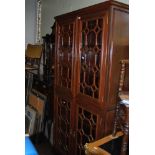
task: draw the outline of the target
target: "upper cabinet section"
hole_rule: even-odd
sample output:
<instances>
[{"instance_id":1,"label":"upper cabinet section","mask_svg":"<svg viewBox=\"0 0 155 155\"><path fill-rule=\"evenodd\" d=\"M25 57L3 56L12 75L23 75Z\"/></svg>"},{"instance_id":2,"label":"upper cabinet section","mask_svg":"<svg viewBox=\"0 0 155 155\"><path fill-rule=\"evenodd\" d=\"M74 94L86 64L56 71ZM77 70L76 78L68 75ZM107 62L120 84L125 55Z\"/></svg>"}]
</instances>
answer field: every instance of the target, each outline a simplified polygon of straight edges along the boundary
<instances>
[{"instance_id":1,"label":"upper cabinet section","mask_svg":"<svg viewBox=\"0 0 155 155\"><path fill-rule=\"evenodd\" d=\"M106 2L97 4L92 6L55 17L56 21L56 82L56 86L61 92L63 94L67 92L73 97L78 96L78 98L83 99L89 100L94 99L100 104L104 104L110 101L106 101L107 95L111 95L113 99L110 99L111 105L115 103L116 99L117 90L119 77L119 61L124 58L127 58L128 51L125 49L127 46L124 47L124 41L128 46L128 5L119 2L113 1L106 1Z\"/></svg>"}]
</instances>

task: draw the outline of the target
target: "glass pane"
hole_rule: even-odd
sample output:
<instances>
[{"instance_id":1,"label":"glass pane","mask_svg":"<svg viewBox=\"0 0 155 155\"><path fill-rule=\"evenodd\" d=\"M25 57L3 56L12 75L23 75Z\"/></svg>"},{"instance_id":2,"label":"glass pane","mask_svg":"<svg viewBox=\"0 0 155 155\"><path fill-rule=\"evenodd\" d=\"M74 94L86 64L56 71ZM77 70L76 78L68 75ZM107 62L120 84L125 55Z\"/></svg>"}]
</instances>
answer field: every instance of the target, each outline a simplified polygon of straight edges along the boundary
<instances>
[{"instance_id":1,"label":"glass pane","mask_svg":"<svg viewBox=\"0 0 155 155\"><path fill-rule=\"evenodd\" d=\"M100 31L97 36L97 38L98 48L101 49L102 45L102 32Z\"/></svg>"},{"instance_id":2,"label":"glass pane","mask_svg":"<svg viewBox=\"0 0 155 155\"><path fill-rule=\"evenodd\" d=\"M95 46L95 42L96 38L95 32L92 31L88 33L87 38L88 48L93 48Z\"/></svg>"},{"instance_id":3,"label":"glass pane","mask_svg":"<svg viewBox=\"0 0 155 155\"><path fill-rule=\"evenodd\" d=\"M92 21L88 21L88 29L94 29L96 25L96 20L90 20Z\"/></svg>"}]
</instances>

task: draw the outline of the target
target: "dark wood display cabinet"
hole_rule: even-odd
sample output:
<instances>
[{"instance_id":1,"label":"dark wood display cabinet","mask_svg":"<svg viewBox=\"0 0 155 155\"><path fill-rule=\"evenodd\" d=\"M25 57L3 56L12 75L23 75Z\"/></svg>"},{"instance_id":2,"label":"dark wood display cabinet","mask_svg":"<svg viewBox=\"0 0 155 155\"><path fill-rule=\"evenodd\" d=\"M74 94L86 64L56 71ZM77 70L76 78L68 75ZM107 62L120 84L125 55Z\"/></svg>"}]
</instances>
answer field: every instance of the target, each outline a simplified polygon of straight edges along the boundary
<instances>
[{"instance_id":1,"label":"dark wood display cabinet","mask_svg":"<svg viewBox=\"0 0 155 155\"><path fill-rule=\"evenodd\" d=\"M62 155L84 155L84 144L100 138L112 132L114 119L115 109L116 106L119 82L120 60L129 58L129 32L128 5L114 1L107 1L102 3L55 17L56 21L56 31L55 54L55 72L54 117L54 147L57 152Z\"/></svg>"}]
</instances>

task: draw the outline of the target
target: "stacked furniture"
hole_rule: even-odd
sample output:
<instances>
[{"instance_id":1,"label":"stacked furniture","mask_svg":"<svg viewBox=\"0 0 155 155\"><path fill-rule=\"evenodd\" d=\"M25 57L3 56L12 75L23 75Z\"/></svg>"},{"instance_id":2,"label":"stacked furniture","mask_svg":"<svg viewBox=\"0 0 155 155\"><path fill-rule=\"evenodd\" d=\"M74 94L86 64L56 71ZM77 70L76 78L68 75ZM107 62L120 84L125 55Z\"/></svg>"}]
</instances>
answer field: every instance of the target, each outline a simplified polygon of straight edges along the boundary
<instances>
[{"instance_id":1,"label":"stacked furniture","mask_svg":"<svg viewBox=\"0 0 155 155\"><path fill-rule=\"evenodd\" d=\"M51 57L52 53L50 45L51 43L51 36L47 35L47 36L43 37L43 44L37 45L39 44L28 44L27 47L25 55L25 71L26 79L25 81L26 89L26 133L27 131L31 131L30 136L35 135L38 137L39 134L45 133L45 129L47 125L52 120L52 113L53 97L52 99L53 93L53 79L51 71L52 62ZM32 122L32 118L31 116L27 116L29 112L33 114L33 121L32 125L28 122ZM43 73L41 69L41 68L43 64ZM47 136L50 137L50 135Z\"/></svg>"},{"instance_id":2,"label":"stacked furniture","mask_svg":"<svg viewBox=\"0 0 155 155\"><path fill-rule=\"evenodd\" d=\"M120 69L120 60L127 59L129 58L129 18L128 20L129 9L128 5L114 1L107 1L102 3L55 17L56 21L56 30L55 37L56 35L55 48L55 76L54 81L55 83L54 88L55 92L54 97L54 148L59 154L66 155L85 155L84 144L101 138L108 134L112 133L114 121L116 105L118 101L119 73Z\"/></svg>"}]
</instances>

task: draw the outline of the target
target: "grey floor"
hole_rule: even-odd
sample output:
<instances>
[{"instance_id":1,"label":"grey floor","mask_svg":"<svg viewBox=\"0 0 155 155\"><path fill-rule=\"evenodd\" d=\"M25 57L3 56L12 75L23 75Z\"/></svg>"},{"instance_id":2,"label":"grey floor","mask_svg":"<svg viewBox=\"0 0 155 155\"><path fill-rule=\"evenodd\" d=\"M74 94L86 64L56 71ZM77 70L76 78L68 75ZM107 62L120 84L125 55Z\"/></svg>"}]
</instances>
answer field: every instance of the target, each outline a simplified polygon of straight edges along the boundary
<instances>
[{"instance_id":1,"label":"grey floor","mask_svg":"<svg viewBox=\"0 0 155 155\"><path fill-rule=\"evenodd\" d=\"M53 151L52 146L48 143L50 142L44 142L40 144L36 144L35 146L37 150L39 155L56 155Z\"/></svg>"},{"instance_id":2,"label":"grey floor","mask_svg":"<svg viewBox=\"0 0 155 155\"><path fill-rule=\"evenodd\" d=\"M42 135L43 136L41 136L38 138L34 137L30 137L30 138L36 149L39 155L56 155L58 154L54 153L52 146L46 137Z\"/></svg>"}]
</instances>

